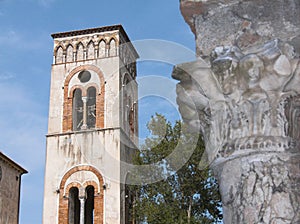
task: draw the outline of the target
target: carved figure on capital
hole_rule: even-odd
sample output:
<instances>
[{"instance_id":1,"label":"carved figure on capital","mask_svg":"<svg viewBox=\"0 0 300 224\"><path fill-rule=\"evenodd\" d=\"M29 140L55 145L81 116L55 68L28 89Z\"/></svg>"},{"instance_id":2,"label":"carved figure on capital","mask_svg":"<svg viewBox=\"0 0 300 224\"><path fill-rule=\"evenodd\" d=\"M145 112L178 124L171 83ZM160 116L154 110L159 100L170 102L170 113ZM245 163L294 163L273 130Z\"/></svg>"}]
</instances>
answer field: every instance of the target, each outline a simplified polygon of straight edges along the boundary
<instances>
[{"instance_id":1,"label":"carved figure on capital","mask_svg":"<svg viewBox=\"0 0 300 224\"><path fill-rule=\"evenodd\" d=\"M263 74L264 65L261 59L257 55L253 54L250 54L243 57L240 61L239 65L240 69L239 68L241 82L244 82L241 87L242 91L239 102L238 103L241 108L241 110L247 118L248 128L248 136L257 135L262 135L264 130L263 123L264 117L268 112L270 108L270 104L268 95L266 91L261 88L260 84Z\"/></svg>"},{"instance_id":2,"label":"carved figure on capital","mask_svg":"<svg viewBox=\"0 0 300 224\"><path fill-rule=\"evenodd\" d=\"M205 101L205 105L196 105L195 108L201 113L198 108L209 108L210 114L208 114L209 125L210 129L209 133L203 133L209 141L209 148L221 150L230 148L230 146L236 150L245 149L253 149L266 148L270 147L278 142L283 147L290 144L291 138L291 132L296 133L300 131L289 127L289 122L299 119L300 115L298 103L289 103L300 95L300 73L299 56L295 54L292 46L277 40L273 40L262 46L257 46L242 52L238 47L218 47L212 52L210 60L210 69L204 68L199 62L189 63L193 68L186 68L185 65L179 66L180 72L174 68L173 77L181 81L178 85L185 85L187 78L181 80L182 72L186 73L184 77L190 76L189 82L198 88L198 93L190 92L187 88L185 94L190 95L190 99L201 98L206 99L202 101L193 100L197 104ZM179 108L185 108L189 107L181 98L181 94L178 94ZM191 123L192 118L187 114L182 113L183 119ZM287 112L287 105L289 105L289 110L295 109L299 112ZM201 122L193 122L201 126ZM199 115L198 119L202 119Z\"/></svg>"}]
</instances>

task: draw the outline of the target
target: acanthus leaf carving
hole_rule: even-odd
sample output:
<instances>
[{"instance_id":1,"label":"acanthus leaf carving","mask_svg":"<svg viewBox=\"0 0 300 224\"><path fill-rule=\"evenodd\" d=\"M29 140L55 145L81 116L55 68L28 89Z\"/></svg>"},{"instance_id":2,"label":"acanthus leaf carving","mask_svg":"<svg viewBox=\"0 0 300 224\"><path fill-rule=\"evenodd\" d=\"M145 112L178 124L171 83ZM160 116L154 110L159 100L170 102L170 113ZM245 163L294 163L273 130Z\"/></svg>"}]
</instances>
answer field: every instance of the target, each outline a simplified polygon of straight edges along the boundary
<instances>
[{"instance_id":1,"label":"acanthus leaf carving","mask_svg":"<svg viewBox=\"0 0 300 224\"><path fill-rule=\"evenodd\" d=\"M183 119L202 132L206 141L206 147L211 158L219 156L226 157L243 150L274 150L274 145L279 150L284 150L294 145L296 140L300 138L300 131L296 128L291 128L292 122L299 120L300 112L299 100L300 96L300 66L299 59L293 52L293 46L278 40L273 40L262 46L254 47L243 52L235 46L231 47L218 47L212 53L210 59L210 65L206 65L200 60L180 65L174 68L173 77L180 80L179 86L185 90L178 93L178 100L179 108L190 108L181 113ZM186 104L188 98L192 100ZM189 88L185 87L189 82ZM192 112L194 116L189 116Z\"/></svg>"}]
</instances>

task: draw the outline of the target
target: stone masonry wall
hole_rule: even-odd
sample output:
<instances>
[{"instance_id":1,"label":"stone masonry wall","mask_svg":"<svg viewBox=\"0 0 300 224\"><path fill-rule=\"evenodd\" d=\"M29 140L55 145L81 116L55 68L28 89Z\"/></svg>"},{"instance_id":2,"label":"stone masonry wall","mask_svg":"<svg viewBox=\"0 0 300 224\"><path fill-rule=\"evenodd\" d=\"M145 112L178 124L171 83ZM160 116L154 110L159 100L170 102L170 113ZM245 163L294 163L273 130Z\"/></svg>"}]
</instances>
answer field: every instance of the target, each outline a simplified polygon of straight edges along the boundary
<instances>
[{"instance_id":1,"label":"stone masonry wall","mask_svg":"<svg viewBox=\"0 0 300 224\"><path fill-rule=\"evenodd\" d=\"M0 159L0 164L2 171L2 177L0 181L0 223L18 224L19 200L19 191L20 173L15 169L7 163Z\"/></svg>"}]
</instances>

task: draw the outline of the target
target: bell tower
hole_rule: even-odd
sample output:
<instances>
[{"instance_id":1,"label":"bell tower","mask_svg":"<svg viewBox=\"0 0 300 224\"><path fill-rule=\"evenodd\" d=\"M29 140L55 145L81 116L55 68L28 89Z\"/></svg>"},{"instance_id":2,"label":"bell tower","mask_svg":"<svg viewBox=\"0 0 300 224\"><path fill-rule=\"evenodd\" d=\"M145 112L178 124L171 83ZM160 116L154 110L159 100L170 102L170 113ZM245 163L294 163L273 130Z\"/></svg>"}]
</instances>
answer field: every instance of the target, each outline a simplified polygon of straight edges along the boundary
<instances>
[{"instance_id":1,"label":"bell tower","mask_svg":"<svg viewBox=\"0 0 300 224\"><path fill-rule=\"evenodd\" d=\"M101 224L132 223L128 211L130 203L125 184L126 173L122 169L121 162L129 162L136 149L138 131L137 104L136 63L138 55L121 25L113 25L104 27L52 34L54 41L54 51L51 80L47 143L47 151L45 177L43 219L43 224Z\"/></svg>"}]
</instances>

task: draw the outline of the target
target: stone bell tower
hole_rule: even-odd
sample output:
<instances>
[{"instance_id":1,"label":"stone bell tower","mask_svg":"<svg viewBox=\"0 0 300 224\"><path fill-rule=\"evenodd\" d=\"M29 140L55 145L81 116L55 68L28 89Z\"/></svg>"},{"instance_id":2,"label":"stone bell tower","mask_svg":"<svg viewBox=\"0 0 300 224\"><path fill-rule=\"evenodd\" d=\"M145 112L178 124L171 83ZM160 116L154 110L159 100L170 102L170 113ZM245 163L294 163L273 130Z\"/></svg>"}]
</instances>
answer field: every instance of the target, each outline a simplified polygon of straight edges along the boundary
<instances>
[{"instance_id":1,"label":"stone bell tower","mask_svg":"<svg viewBox=\"0 0 300 224\"><path fill-rule=\"evenodd\" d=\"M130 198L127 193L125 182L126 174L123 170L121 164L130 161L131 156L134 152L137 144L137 102L136 61L138 55L121 25L113 25L104 27L52 34L54 41L54 52L51 79L49 114L47 141L47 150L44 197L43 224L99 224L132 223L128 213L128 208L130 204Z\"/></svg>"}]
</instances>

